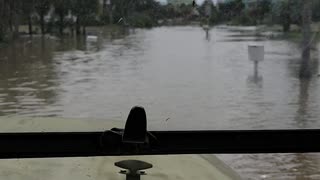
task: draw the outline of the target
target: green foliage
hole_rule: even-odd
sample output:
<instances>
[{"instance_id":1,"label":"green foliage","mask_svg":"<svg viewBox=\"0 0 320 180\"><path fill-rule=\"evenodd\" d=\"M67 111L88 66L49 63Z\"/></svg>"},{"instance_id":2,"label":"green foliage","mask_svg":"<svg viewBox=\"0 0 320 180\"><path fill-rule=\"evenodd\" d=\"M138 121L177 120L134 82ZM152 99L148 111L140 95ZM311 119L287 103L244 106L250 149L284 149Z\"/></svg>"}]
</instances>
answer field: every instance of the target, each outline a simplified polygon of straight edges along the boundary
<instances>
[{"instance_id":1,"label":"green foliage","mask_svg":"<svg viewBox=\"0 0 320 180\"><path fill-rule=\"evenodd\" d=\"M7 8L6 4L4 0L0 0L0 42L2 42L4 40L8 25L7 23L7 19L5 15L7 12Z\"/></svg>"},{"instance_id":2,"label":"green foliage","mask_svg":"<svg viewBox=\"0 0 320 180\"><path fill-rule=\"evenodd\" d=\"M245 5L243 0L236 0L228 1L219 5L218 9L211 1L207 1L198 7L194 8L191 4L171 5L173 4L161 5L155 0L111 0L111 4L106 5L98 2L106 2L106 0L29 0L0 0L0 13L3 15L0 18L0 39L3 39L7 31L13 31L15 22L13 15L18 14L21 22L25 23L36 22L29 17L39 17L39 22L43 33L52 29L58 30L62 35L66 27L80 31L81 26L84 32L86 26L112 23L116 23L121 19L123 20L118 23L138 27L151 27L156 25L160 20L171 19L173 23L183 21L183 22L198 21L213 24L224 22L231 23L235 25L253 25L265 23L272 24L281 24L284 31L289 31L291 24L301 25L302 0L281 0L277 1L269 0L260 0L254 5ZM314 21L320 21L320 0L312 0L313 4L313 12L312 16ZM55 10L51 17L51 22L45 22L44 18L51 10ZM101 10L103 6L103 14ZM4 17L9 14L11 16Z\"/></svg>"},{"instance_id":3,"label":"green foliage","mask_svg":"<svg viewBox=\"0 0 320 180\"><path fill-rule=\"evenodd\" d=\"M176 8L177 15L180 17L185 17L189 15L192 11L192 7L193 9L192 5L181 4L181 5Z\"/></svg>"},{"instance_id":4,"label":"green foliage","mask_svg":"<svg viewBox=\"0 0 320 180\"><path fill-rule=\"evenodd\" d=\"M24 0L22 1L21 2L21 10L23 15L27 16L31 16L32 12L33 13L35 9L35 4L34 0Z\"/></svg>"},{"instance_id":5,"label":"green foliage","mask_svg":"<svg viewBox=\"0 0 320 180\"><path fill-rule=\"evenodd\" d=\"M126 21L130 13L134 9L135 3L136 3L140 0L113 0L111 1L114 9L113 11L115 20L116 22L121 18L123 18L125 22Z\"/></svg>"},{"instance_id":6,"label":"green foliage","mask_svg":"<svg viewBox=\"0 0 320 180\"><path fill-rule=\"evenodd\" d=\"M313 0L312 3L313 3L312 6L312 20L317 22L320 21L320 1L318 0Z\"/></svg>"},{"instance_id":7,"label":"green foliage","mask_svg":"<svg viewBox=\"0 0 320 180\"><path fill-rule=\"evenodd\" d=\"M110 15L106 13L105 13L101 15L100 18L100 23L101 25L112 24L113 22L114 21L110 22Z\"/></svg>"},{"instance_id":8,"label":"green foliage","mask_svg":"<svg viewBox=\"0 0 320 180\"><path fill-rule=\"evenodd\" d=\"M215 24L219 23L219 18L218 11L214 5L213 8L213 9L211 13L210 20L209 18L210 24Z\"/></svg>"},{"instance_id":9,"label":"green foliage","mask_svg":"<svg viewBox=\"0 0 320 180\"><path fill-rule=\"evenodd\" d=\"M179 16L179 12L178 12L176 7L171 4L166 4L168 5L164 5L161 9L161 13L163 16L163 18L168 19L174 18Z\"/></svg>"},{"instance_id":10,"label":"green foliage","mask_svg":"<svg viewBox=\"0 0 320 180\"><path fill-rule=\"evenodd\" d=\"M95 21L95 19L97 15L99 4L98 0L89 0L91 1L85 0L73 0L72 5L72 9L71 7L72 14L79 18L79 23L84 26L89 25L90 25L90 22Z\"/></svg>"},{"instance_id":11,"label":"green foliage","mask_svg":"<svg viewBox=\"0 0 320 180\"><path fill-rule=\"evenodd\" d=\"M151 27L154 25L154 22L151 17L144 13L134 13L129 19L129 21L131 26L143 28L144 27L150 28Z\"/></svg>"},{"instance_id":12,"label":"green foliage","mask_svg":"<svg viewBox=\"0 0 320 180\"><path fill-rule=\"evenodd\" d=\"M265 16L271 11L271 1L269 0L262 0L258 2L256 9L256 15L257 15L256 17L260 22L264 20Z\"/></svg>"},{"instance_id":13,"label":"green foliage","mask_svg":"<svg viewBox=\"0 0 320 180\"><path fill-rule=\"evenodd\" d=\"M243 4L242 0L234 0L236 1L232 1L225 3L220 3L219 6L219 10L220 16L219 14L220 20L221 21L229 21L241 15L241 14L245 7L244 2Z\"/></svg>"},{"instance_id":14,"label":"green foliage","mask_svg":"<svg viewBox=\"0 0 320 180\"><path fill-rule=\"evenodd\" d=\"M207 23L208 19L210 24L216 24L220 22L219 12L214 4L209 1L205 1L198 9L199 9L200 16L204 18L202 18L202 23Z\"/></svg>"},{"instance_id":15,"label":"green foliage","mask_svg":"<svg viewBox=\"0 0 320 180\"><path fill-rule=\"evenodd\" d=\"M54 12L57 17L58 17L57 25L59 28L59 34L62 35L65 27L66 27L67 23L65 20L65 16L67 16L69 11L71 10L72 4L72 0L53 0Z\"/></svg>"},{"instance_id":16,"label":"green foliage","mask_svg":"<svg viewBox=\"0 0 320 180\"><path fill-rule=\"evenodd\" d=\"M284 0L282 1L278 1L274 4L272 9L273 23L280 24L283 26L283 31L286 32L290 31L290 26L291 24L295 24L300 25L302 20L301 15L303 5L303 1L299 0Z\"/></svg>"},{"instance_id":17,"label":"green foliage","mask_svg":"<svg viewBox=\"0 0 320 180\"><path fill-rule=\"evenodd\" d=\"M51 1L52 0L33 0L35 10L39 16L44 15L46 15L50 9Z\"/></svg>"},{"instance_id":18,"label":"green foliage","mask_svg":"<svg viewBox=\"0 0 320 180\"><path fill-rule=\"evenodd\" d=\"M58 16L63 15L63 16L67 15L68 11L70 10L72 5L72 1L70 0L53 0L54 10L55 14L60 15Z\"/></svg>"},{"instance_id":19,"label":"green foliage","mask_svg":"<svg viewBox=\"0 0 320 180\"><path fill-rule=\"evenodd\" d=\"M238 25L249 26L256 25L257 23L257 17L255 16L251 16L253 15L249 13L253 13L249 11L245 11L241 13L240 16L235 17L232 21L231 23L234 25Z\"/></svg>"},{"instance_id":20,"label":"green foliage","mask_svg":"<svg viewBox=\"0 0 320 180\"><path fill-rule=\"evenodd\" d=\"M122 24L141 27L145 26L146 27L152 26L156 24L158 19L162 18L165 14L159 3L154 0L114 0L112 1L111 1L113 9L113 22L117 22L121 19L122 19L121 24Z\"/></svg>"},{"instance_id":21,"label":"green foliage","mask_svg":"<svg viewBox=\"0 0 320 180\"><path fill-rule=\"evenodd\" d=\"M51 1L49 0L33 0L34 4L34 8L40 18L39 17L39 21L41 28L41 33L44 34L45 32L45 23L44 16L49 12L51 4Z\"/></svg>"}]
</instances>

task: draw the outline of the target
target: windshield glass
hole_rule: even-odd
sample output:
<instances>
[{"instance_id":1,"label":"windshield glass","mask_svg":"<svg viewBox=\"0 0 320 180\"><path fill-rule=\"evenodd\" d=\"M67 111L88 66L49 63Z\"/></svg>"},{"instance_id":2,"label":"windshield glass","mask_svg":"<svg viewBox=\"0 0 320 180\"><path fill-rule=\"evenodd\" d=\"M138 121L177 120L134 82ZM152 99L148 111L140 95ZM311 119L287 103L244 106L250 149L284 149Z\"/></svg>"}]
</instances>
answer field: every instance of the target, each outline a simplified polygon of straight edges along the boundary
<instances>
[{"instance_id":1,"label":"windshield glass","mask_svg":"<svg viewBox=\"0 0 320 180\"><path fill-rule=\"evenodd\" d=\"M147 112L148 130L202 130L241 129L304 129L320 127L319 60L319 39L320 1L314 0L142 0L0 0L0 131L5 132L102 131L115 127L123 128L130 109L136 105L143 106ZM267 155L224 155L218 156L223 160L245 179L319 179L319 154L293 154L281 155L269 154Z\"/></svg>"}]
</instances>

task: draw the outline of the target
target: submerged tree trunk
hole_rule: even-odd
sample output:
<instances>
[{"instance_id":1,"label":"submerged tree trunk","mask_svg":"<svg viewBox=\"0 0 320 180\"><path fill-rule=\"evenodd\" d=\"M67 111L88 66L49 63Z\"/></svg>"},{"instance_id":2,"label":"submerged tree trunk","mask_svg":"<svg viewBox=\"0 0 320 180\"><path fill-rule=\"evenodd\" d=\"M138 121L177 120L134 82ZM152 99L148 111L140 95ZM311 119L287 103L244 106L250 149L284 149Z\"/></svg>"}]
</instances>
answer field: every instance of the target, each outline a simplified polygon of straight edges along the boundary
<instances>
[{"instance_id":1,"label":"submerged tree trunk","mask_svg":"<svg viewBox=\"0 0 320 180\"><path fill-rule=\"evenodd\" d=\"M60 20L59 25L59 34L62 35L63 35L64 27L64 14L60 13L62 14L59 14L59 22Z\"/></svg>"},{"instance_id":2,"label":"submerged tree trunk","mask_svg":"<svg viewBox=\"0 0 320 180\"><path fill-rule=\"evenodd\" d=\"M9 21L8 19L9 30L12 34L13 31L13 17L14 15L12 2L10 2L9 7Z\"/></svg>"},{"instance_id":3,"label":"submerged tree trunk","mask_svg":"<svg viewBox=\"0 0 320 180\"><path fill-rule=\"evenodd\" d=\"M20 9L19 8L18 3L22 3L20 1L12 0L10 0L9 3L9 9L10 13L9 14L9 18L10 32L12 33L13 37L14 37L18 36L19 28L19 13L18 13Z\"/></svg>"},{"instance_id":4,"label":"submerged tree trunk","mask_svg":"<svg viewBox=\"0 0 320 180\"><path fill-rule=\"evenodd\" d=\"M84 24L82 27L82 31L83 35L86 35L86 26Z\"/></svg>"},{"instance_id":5,"label":"submerged tree trunk","mask_svg":"<svg viewBox=\"0 0 320 180\"><path fill-rule=\"evenodd\" d=\"M17 13L15 11L14 20L14 37L17 37L19 34L19 18Z\"/></svg>"},{"instance_id":6,"label":"submerged tree trunk","mask_svg":"<svg viewBox=\"0 0 320 180\"><path fill-rule=\"evenodd\" d=\"M77 17L76 22L76 35L80 35L81 34L80 25L80 21L79 17Z\"/></svg>"},{"instance_id":7,"label":"submerged tree trunk","mask_svg":"<svg viewBox=\"0 0 320 180\"><path fill-rule=\"evenodd\" d=\"M111 5L109 5L109 24L113 24L113 6Z\"/></svg>"},{"instance_id":8,"label":"submerged tree trunk","mask_svg":"<svg viewBox=\"0 0 320 180\"><path fill-rule=\"evenodd\" d=\"M291 25L289 21L289 19L287 23L286 21L283 25L283 32L289 32L290 30Z\"/></svg>"},{"instance_id":9,"label":"submerged tree trunk","mask_svg":"<svg viewBox=\"0 0 320 180\"><path fill-rule=\"evenodd\" d=\"M33 31L32 28L33 30L32 23L32 18L30 14L28 17L28 23L29 35L32 36L33 32Z\"/></svg>"},{"instance_id":10,"label":"submerged tree trunk","mask_svg":"<svg viewBox=\"0 0 320 180\"><path fill-rule=\"evenodd\" d=\"M311 76L310 57L310 47L312 42L311 41L311 24L312 8L311 10L312 5L312 1L310 0L303 0L303 4L302 21L302 31L303 35L302 46L302 60L300 70L300 78L310 78Z\"/></svg>"},{"instance_id":11,"label":"submerged tree trunk","mask_svg":"<svg viewBox=\"0 0 320 180\"><path fill-rule=\"evenodd\" d=\"M7 19L5 18L6 10L7 6L6 8L6 1L2 0L0 0L0 42L4 40L5 35L7 28Z\"/></svg>"},{"instance_id":12,"label":"submerged tree trunk","mask_svg":"<svg viewBox=\"0 0 320 180\"><path fill-rule=\"evenodd\" d=\"M105 0L103 0L103 7L102 5L103 11L102 9L103 14L106 14L107 8L107 1Z\"/></svg>"},{"instance_id":13,"label":"submerged tree trunk","mask_svg":"<svg viewBox=\"0 0 320 180\"><path fill-rule=\"evenodd\" d=\"M44 35L45 33L45 25L44 18L44 14L40 14L40 22L41 30L41 34Z\"/></svg>"}]
</instances>

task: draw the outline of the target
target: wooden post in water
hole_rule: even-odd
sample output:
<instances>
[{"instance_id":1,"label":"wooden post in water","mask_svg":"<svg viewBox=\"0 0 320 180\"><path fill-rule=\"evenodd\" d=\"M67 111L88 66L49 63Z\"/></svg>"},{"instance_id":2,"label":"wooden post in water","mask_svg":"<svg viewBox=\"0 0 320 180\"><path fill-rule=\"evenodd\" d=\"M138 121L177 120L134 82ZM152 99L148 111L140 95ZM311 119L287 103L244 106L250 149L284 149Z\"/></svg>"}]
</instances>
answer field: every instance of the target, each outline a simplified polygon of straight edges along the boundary
<instances>
[{"instance_id":1,"label":"wooden post in water","mask_svg":"<svg viewBox=\"0 0 320 180\"><path fill-rule=\"evenodd\" d=\"M311 25L312 11L311 7L312 5L312 1L310 0L303 0L302 20L302 32L303 36L302 45L302 57L300 71L300 78L310 78L311 76L310 57L311 36Z\"/></svg>"}]
</instances>

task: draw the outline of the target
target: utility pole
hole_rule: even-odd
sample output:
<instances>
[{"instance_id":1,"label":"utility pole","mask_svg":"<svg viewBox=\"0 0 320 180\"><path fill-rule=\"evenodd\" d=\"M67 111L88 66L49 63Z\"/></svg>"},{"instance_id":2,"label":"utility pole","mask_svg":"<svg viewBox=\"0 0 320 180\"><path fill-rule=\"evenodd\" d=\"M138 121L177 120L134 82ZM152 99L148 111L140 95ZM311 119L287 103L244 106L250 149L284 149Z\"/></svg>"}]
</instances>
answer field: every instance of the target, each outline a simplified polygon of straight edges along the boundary
<instances>
[{"instance_id":1,"label":"utility pole","mask_svg":"<svg viewBox=\"0 0 320 180\"><path fill-rule=\"evenodd\" d=\"M311 41L311 28L312 8L311 10L312 5L312 1L310 0L303 0L302 20L302 32L303 36L302 45L302 57L300 71L300 78L310 78L311 76L310 57L310 47L312 42Z\"/></svg>"}]
</instances>

